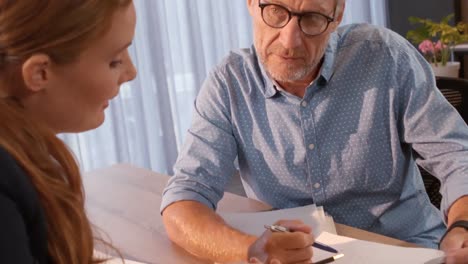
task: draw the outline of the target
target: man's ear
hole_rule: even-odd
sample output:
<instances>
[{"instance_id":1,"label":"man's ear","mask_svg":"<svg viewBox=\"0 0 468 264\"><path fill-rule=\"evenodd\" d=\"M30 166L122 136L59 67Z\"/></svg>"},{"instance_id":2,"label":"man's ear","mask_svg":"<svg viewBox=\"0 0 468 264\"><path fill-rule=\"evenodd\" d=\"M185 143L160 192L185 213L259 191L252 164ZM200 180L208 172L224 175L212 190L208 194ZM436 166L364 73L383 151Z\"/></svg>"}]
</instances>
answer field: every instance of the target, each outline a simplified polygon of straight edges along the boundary
<instances>
[{"instance_id":1,"label":"man's ear","mask_svg":"<svg viewBox=\"0 0 468 264\"><path fill-rule=\"evenodd\" d=\"M346 6L346 1L343 1L342 5L338 18L336 19L337 23L337 25L341 24L341 23L343 19Z\"/></svg>"},{"instance_id":2,"label":"man's ear","mask_svg":"<svg viewBox=\"0 0 468 264\"><path fill-rule=\"evenodd\" d=\"M25 61L22 66L22 76L27 89L33 92L37 92L42 90L46 87L50 77L51 60L49 56L44 54L34 54Z\"/></svg>"},{"instance_id":3,"label":"man's ear","mask_svg":"<svg viewBox=\"0 0 468 264\"><path fill-rule=\"evenodd\" d=\"M330 24L329 29L326 30L330 32L334 32L340 25L342 21L344 16L344 10L346 5L344 0L340 8L337 8L338 13L337 17L335 17L334 21L331 23Z\"/></svg>"},{"instance_id":4,"label":"man's ear","mask_svg":"<svg viewBox=\"0 0 468 264\"><path fill-rule=\"evenodd\" d=\"M253 7L255 0L247 0L247 7L249 12L252 17L253 17L253 11L254 13L253 8Z\"/></svg>"}]
</instances>

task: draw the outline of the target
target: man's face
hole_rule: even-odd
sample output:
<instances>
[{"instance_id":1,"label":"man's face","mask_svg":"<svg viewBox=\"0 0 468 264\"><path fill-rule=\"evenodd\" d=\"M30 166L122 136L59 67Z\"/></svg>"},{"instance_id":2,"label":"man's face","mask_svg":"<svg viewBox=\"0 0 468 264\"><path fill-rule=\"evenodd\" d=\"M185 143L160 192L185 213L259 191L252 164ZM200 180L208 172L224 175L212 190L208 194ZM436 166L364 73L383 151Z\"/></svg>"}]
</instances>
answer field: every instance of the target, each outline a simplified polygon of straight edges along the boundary
<instances>
[{"instance_id":1,"label":"man's face","mask_svg":"<svg viewBox=\"0 0 468 264\"><path fill-rule=\"evenodd\" d=\"M286 82L291 83L310 79L319 66L329 40L330 34L334 31L341 21L341 16L335 19L322 34L314 36L309 36L303 33L298 23L298 17L293 16L288 24L281 28L274 28L266 24L262 18L262 12L259 6L259 0L248 0L249 11L253 19L254 29L254 44L260 60L271 77L279 82ZM326 0L260 0L260 4L275 4L284 7L292 12L298 13L311 12L317 12L333 18L336 4L336 1Z\"/></svg>"}]
</instances>

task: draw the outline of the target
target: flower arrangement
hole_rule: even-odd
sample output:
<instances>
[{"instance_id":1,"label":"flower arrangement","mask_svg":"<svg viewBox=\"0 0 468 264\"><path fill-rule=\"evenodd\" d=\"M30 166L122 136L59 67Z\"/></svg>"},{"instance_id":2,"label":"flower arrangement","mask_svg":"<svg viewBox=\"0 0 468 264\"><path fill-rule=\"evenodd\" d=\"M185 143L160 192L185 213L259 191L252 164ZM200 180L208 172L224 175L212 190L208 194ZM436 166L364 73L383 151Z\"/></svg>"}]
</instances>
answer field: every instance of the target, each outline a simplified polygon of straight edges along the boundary
<instances>
[{"instance_id":1,"label":"flower arrangement","mask_svg":"<svg viewBox=\"0 0 468 264\"><path fill-rule=\"evenodd\" d=\"M436 66L440 65L445 66L449 60L449 59L453 61L453 54L452 50L455 45L465 42L468 42L468 24L461 22L452 27L449 23L455 15L450 14L438 23L431 20L414 17L410 17L409 20L412 24L419 24L419 27L413 30L408 31L406 36L413 44L418 45L419 49L427 60Z\"/></svg>"}]
</instances>

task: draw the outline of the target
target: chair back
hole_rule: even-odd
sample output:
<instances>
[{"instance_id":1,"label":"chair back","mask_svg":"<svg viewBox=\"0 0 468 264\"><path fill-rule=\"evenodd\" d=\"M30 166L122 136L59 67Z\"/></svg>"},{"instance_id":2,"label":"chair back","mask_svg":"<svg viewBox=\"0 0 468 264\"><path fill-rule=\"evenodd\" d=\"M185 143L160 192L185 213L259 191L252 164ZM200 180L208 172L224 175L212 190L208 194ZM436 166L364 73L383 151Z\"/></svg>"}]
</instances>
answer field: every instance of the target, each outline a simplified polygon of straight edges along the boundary
<instances>
[{"instance_id":1,"label":"chair back","mask_svg":"<svg viewBox=\"0 0 468 264\"><path fill-rule=\"evenodd\" d=\"M468 79L445 77L436 77L436 82L437 86L442 93L449 102L455 107L462 117L467 125L468 123Z\"/></svg>"}]
</instances>

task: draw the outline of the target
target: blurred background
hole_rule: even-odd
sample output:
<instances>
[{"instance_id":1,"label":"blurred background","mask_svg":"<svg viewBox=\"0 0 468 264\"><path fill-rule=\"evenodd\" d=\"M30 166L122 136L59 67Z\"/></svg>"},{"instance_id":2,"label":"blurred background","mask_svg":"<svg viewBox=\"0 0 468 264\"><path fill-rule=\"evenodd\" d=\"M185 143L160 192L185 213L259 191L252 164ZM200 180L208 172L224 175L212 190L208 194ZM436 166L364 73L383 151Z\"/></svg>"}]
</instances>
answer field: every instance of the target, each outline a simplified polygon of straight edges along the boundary
<instances>
[{"instance_id":1,"label":"blurred background","mask_svg":"<svg viewBox=\"0 0 468 264\"><path fill-rule=\"evenodd\" d=\"M172 167L191 121L193 104L199 88L210 69L218 63L231 49L248 48L252 43L251 23L245 0L161 0L155 1L135 0L138 17L135 39L130 49L131 55L138 70L138 77L133 81L122 86L120 95L112 101L106 113L106 120L103 126L93 131L79 134L64 134L60 135L73 150L84 171L108 166L117 163L129 163L166 174L172 174ZM468 20L468 0L347 0L347 4L343 24L365 22L392 29L404 36L411 27L408 21L409 16L427 17L437 20L453 12L457 21Z\"/></svg>"}]
</instances>

